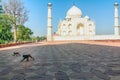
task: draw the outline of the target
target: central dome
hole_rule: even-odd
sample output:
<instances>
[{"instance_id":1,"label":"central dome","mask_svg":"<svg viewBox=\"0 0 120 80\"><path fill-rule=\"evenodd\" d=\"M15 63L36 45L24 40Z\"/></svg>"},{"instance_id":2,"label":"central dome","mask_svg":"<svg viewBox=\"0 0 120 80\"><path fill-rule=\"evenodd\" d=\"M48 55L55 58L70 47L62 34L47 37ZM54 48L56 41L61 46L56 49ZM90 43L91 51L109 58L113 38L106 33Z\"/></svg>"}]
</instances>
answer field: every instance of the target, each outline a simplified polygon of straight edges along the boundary
<instances>
[{"instance_id":1,"label":"central dome","mask_svg":"<svg viewBox=\"0 0 120 80\"><path fill-rule=\"evenodd\" d=\"M73 6L68 10L67 15L69 17L82 17L82 13L80 9L75 6Z\"/></svg>"}]
</instances>

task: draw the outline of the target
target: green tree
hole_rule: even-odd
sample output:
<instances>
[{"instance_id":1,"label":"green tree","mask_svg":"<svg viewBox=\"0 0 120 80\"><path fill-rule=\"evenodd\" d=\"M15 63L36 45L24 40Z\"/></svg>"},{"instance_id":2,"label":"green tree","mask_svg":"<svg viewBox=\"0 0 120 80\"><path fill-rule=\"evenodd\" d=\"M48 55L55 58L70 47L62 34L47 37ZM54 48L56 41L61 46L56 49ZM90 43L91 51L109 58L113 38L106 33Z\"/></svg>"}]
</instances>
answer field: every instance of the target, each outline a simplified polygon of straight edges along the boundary
<instances>
[{"instance_id":1,"label":"green tree","mask_svg":"<svg viewBox=\"0 0 120 80\"><path fill-rule=\"evenodd\" d=\"M7 15L4 14L4 11L1 4L0 6L0 44L3 43L11 41L13 38L11 30L12 29L11 24L11 22Z\"/></svg>"},{"instance_id":2,"label":"green tree","mask_svg":"<svg viewBox=\"0 0 120 80\"><path fill-rule=\"evenodd\" d=\"M37 36L36 39L38 41L42 41L46 40L46 36L40 36L42 37Z\"/></svg>"},{"instance_id":3,"label":"green tree","mask_svg":"<svg viewBox=\"0 0 120 80\"><path fill-rule=\"evenodd\" d=\"M31 35L34 33L31 31L32 30L28 28L23 25L19 25L18 27L17 25L18 29L17 37L19 41L23 41L30 40L31 39Z\"/></svg>"},{"instance_id":4,"label":"green tree","mask_svg":"<svg viewBox=\"0 0 120 80\"><path fill-rule=\"evenodd\" d=\"M1 4L0 5L0 14L3 14L4 12L4 11Z\"/></svg>"},{"instance_id":5,"label":"green tree","mask_svg":"<svg viewBox=\"0 0 120 80\"><path fill-rule=\"evenodd\" d=\"M0 5L0 13L1 15L3 8L2 10L2 5Z\"/></svg>"},{"instance_id":6,"label":"green tree","mask_svg":"<svg viewBox=\"0 0 120 80\"><path fill-rule=\"evenodd\" d=\"M13 34L11 30L12 30L11 22L8 17L7 15L0 15L0 45L2 43L9 42L13 40Z\"/></svg>"},{"instance_id":7,"label":"green tree","mask_svg":"<svg viewBox=\"0 0 120 80\"><path fill-rule=\"evenodd\" d=\"M5 1L3 6L6 14L9 15L10 20L11 19L13 26L14 38L14 42L18 41L17 40L17 25L23 25L28 19L27 12L28 14L28 12L25 7L21 1L22 0L7 0Z\"/></svg>"}]
</instances>

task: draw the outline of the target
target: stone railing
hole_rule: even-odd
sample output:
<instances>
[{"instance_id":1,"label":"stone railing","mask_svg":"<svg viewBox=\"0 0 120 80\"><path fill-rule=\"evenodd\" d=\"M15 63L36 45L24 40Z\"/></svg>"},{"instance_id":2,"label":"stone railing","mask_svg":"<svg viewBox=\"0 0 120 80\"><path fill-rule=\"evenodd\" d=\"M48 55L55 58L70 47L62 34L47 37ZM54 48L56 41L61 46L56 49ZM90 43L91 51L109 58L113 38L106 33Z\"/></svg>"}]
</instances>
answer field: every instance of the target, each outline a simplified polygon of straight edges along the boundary
<instances>
[{"instance_id":1,"label":"stone railing","mask_svg":"<svg viewBox=\"0 0 120 80\"><path fill-rule=\"evenodd\" d=\"M87 35L89 36L53 36L53 40L55 41L68 40L120 40L120 36L110 35L95 35L91 36Z\"/></svg>"}]
</instances>

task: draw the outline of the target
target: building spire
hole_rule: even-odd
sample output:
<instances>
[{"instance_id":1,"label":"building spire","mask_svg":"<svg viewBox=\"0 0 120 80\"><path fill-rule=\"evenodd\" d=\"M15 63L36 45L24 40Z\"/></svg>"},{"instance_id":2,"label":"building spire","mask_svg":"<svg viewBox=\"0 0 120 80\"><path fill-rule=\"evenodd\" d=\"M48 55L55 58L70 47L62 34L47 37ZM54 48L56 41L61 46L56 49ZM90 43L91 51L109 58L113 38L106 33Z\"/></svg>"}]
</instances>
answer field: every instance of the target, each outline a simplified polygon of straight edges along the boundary
<instances>
[{"instance_id":1,"label":"building spire","mask_svg":"<svg viewBox=\"0 0 120 80\"><path fill-rule=\"evenodd\" d=\"M115 35L119 35L119 20L118 9L119 5L118 2L115 2L114 5L115 10L114 15L114 23Z\"/></svg>"},{"instance_id":2,"label":"building spire","mask_svg":"<svg viewBox=\"0 0 120 80\"><path fill-rule=\"evenodd\" d=\"M47 30L47 41L52 41L52 3L48 3L48 17Z\"/></svg>"}]
</instances>

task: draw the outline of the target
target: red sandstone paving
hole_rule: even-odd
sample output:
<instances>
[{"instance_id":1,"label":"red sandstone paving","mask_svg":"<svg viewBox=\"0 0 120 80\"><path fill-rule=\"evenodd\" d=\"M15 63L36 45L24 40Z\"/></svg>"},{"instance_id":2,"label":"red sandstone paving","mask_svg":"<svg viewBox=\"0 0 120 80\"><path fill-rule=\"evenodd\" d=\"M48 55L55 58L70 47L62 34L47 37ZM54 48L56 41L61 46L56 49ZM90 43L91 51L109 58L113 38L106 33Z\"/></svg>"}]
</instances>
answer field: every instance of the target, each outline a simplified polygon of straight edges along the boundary
<instances>
[{"instance_id":1,"label":"red sandstone paving","mask_svg":"<svg viewBox=\"0 0 120 80\"><path fill-rule=\"evenodd\" d=\"M0 52L0 80L24 80L22 79L31 80L60 80L58 79L67 80L119 80L120 76L120 66L119 68L120 62L120 55L119 42L115 42L107 41L109 42L93 41L66 41L60 42L62 41L58 42L44 42L29 44L11 47L6 48L2 48ZM12 54L15 50L16 51L20 52L21 56L23 54L30 54L36 58L35 61L25 62L20 63L21 58L22 60L22 56L20 57L16 57L12 56Z\"/></svg>"}]
</instances>

